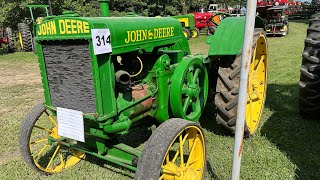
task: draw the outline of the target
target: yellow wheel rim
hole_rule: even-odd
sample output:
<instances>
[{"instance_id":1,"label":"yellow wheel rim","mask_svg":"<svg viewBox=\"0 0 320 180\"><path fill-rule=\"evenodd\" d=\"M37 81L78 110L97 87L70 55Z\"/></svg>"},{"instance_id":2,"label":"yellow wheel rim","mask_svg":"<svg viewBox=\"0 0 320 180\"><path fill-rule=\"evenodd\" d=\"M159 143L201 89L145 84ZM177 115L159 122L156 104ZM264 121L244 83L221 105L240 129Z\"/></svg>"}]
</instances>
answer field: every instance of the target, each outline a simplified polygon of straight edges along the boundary
<instances>
[{"instance_id":1,"label":"yellow wheel rim","mask_svg":"<svg viewBox=\"0 0 320 180\"><path fill-rule=\"evenodd\" d=\"M185 31L183 31L184 36L187 38L188 38L188 33Z\"/></svg>"},{"instance_id":2,"label":"yellow wheel rim","mask_svg":"<svg viewBox=\"0 0 320 180\"><path fill-rule=\"evenodd\" d=\"M23 41L22 36L20 32L18 32L19 40L20 45L23 50Z\"/></svg>"},{"instance_id":3,"label":"yellow wheel rim","mask_svg":"<svg viewBox=\"0 0 320 180\"><path fill-rule=\"evenodd\" d=\"M193 38L197 37L198 33L196 30L192 30L192 38Z\"/></svg>"},{"instance_id":4,"label":"yellow wheel rim","mask_svg":"<svg viewBox=\"0 0 320 180\"><path fill-rule=\"evenodd\" d=\"M253 54L250 67L247 87L248 89L247 93L246 118L246 124L251 136L257 129L261 118L262 112L264 105L266 93L267 67L267 47L266 40L264 35L260 35L256 44Z\"/></svg>"},{"instance_id":5,"label":"yellow wheel rim","mask_svg":"<svg viewBox=\"0 0 320 180\"><path fill-rule=\"evenodd\" d=\"M62 171L62 170L72 166L76 164L85 157L85 153L71 149L64 146L53 140L61 138L58 134L57 124L55 118L46 111L42 114L33 127L31 135L29 141L30 153L32 157L33 161L37 168L44 172L52 174L53 173L57 173Z\"/></svg>"},{"instance_id":6,"label":"yellow wheel rim","mask_svg":"<svg viewBox=\"0 0 320 180\"><path fill-rule=\"evenodd\" d=\"M206 161L205 160L205 144L204 137L200 129L196 126L188 126L180 133L176 136L170 145L163 160L162 165L162 173L158 180L181 180L202 179L205 171L204 171Z\"/></svg>"}]
</instances>

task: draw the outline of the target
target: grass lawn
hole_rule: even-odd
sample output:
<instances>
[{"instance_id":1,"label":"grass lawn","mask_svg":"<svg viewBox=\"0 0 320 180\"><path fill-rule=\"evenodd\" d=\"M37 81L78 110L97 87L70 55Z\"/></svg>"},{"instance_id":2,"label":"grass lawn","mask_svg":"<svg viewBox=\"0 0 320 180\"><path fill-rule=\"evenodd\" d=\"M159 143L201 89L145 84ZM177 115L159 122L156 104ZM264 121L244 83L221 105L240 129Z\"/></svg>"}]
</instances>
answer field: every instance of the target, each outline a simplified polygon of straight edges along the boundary
<instances>
[{"instance_id":1,"label":"grass lawn","mask_svg":"<svg viewBox=\"0 0 320 180\"><path fill-rule=\"evenodd\" d=\"M298 114L298 91L299 71L306 32L307 24L302 22L290 22L290 33L285 37L268 37L269 47L269 66L267 99L261 127L255 137L245 140L241 168L241 179L320 179L320 122L302 120ZM43 99L40 75L35 54L18 52L13 54L0 55L0 179L115 179L132 179L134 175L132 172L96 158L89 156L77 165L58 174L50 176L41 176L29 168L21 158L18 149L18 131L23 118L37 102ZM223 134L213 118L212 105L209 105L201 119L202 125L205 129L208 162L207 167L207 179L231 179L233 144L234 138ZM205 43L205 35L199 38L189 40L193 54L200 53L207 53L208 47Z\"/></svg>"}]
</instances>

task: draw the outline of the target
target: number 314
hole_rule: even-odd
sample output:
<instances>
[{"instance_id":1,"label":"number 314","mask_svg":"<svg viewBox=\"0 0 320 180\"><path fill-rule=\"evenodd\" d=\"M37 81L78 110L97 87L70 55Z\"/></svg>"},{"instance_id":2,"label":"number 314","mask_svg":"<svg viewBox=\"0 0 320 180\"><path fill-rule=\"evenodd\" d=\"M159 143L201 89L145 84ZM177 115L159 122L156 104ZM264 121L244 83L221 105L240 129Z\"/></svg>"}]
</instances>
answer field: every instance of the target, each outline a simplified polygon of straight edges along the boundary
<instances>
[{"instance_id":1,"label":"number 314","mask_svg":"<svg viewBox=\"0 0 320 180\"><path fill-rule=\"evenodd\" d=\"M99 37L101 36L96 36L96 38L98 42L97 43L96 42L97 46L101 46L103 43L104 47L106 44L110 44L111 43L110 39L110 35L109 34L107 38L105 38L104 34L103 36Z\"/></svg>"}]
</instances>

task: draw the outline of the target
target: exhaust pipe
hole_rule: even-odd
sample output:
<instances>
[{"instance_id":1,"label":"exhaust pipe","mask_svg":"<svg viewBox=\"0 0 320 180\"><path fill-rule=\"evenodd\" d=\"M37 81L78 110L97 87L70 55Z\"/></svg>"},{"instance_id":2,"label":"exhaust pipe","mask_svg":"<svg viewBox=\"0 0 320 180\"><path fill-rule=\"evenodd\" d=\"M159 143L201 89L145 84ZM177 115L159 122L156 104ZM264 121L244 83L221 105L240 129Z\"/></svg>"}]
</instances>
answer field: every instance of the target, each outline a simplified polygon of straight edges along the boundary
<instances>
[{"instance_id":1,"label":"exhaust pipe","mask_svg":"<svg viewBox=\"0 0 320 180\"><path fill-rule=\"evenodd\" d=\"M121 84L124 85L128 85L130 83L131 79L130 74L128 72L121 70L120 70L115 73L116 81Z\"/></svg>"}]
</instances>

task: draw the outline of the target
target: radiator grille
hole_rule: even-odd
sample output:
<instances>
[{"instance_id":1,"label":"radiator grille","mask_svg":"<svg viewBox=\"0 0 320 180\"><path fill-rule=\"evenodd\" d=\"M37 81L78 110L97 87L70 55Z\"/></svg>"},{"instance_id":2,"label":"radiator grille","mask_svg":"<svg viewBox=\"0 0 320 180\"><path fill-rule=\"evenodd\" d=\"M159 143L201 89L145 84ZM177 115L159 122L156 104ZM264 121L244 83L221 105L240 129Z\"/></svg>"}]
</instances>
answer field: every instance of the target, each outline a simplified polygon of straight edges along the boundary
<instances>
[{"instance_id":1,"label":"radiator grille","mask_svg":"<svg viewBox=\"0 0 320 180\"><path fill-rule=\"evenodd\" d=\"M87 41L79 41L69 40L67 41L49 41L42 44L46 68L49 87L52 102L53 106L67 108L81 111L85 113L92 113L96 112L96 106L92 73L92 68L90 55L89 44Z\"/></svg>"}]
</instances>

